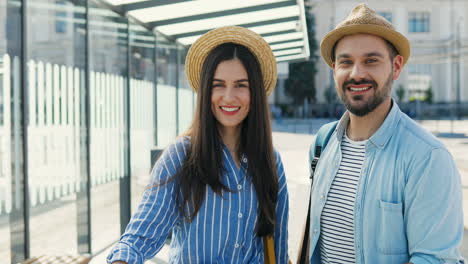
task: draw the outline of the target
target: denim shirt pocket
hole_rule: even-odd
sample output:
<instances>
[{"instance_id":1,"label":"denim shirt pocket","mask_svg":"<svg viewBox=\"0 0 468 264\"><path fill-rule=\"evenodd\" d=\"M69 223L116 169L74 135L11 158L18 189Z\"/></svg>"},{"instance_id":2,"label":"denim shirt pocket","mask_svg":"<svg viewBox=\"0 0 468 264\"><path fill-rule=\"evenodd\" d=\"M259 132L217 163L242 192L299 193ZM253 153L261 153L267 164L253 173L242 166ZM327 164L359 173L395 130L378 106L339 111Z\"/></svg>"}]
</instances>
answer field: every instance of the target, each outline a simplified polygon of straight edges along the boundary
<instances>
[{"instance_id":1,"label":"denim shirt pocket","mask_svg":"<svg viewBox=\"0 0 468 264\"><path fill-rule=\"evenodd\" d=\"M379 209L380 217L379 221L380 230L377 231L377 242L378 250L383 254L387 255L408 254L407 240L403 216L403 207L402 203L393 203L380 200L379 203Z\"/></svg>"}]
</instances>

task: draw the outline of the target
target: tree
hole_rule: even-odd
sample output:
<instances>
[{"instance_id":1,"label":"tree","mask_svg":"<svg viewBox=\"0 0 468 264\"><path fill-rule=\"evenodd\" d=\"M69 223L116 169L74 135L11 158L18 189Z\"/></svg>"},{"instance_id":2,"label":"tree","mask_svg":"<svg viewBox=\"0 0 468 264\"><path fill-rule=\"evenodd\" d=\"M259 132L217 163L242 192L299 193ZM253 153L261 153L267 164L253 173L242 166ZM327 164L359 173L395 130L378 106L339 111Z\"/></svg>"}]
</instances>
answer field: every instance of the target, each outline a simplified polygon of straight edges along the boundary
<instances>
[{"instance_id":1,"label":"tree","mask_svg":"<svg viewBox=\"0 0 468 264\"><path fill-rule=\"evenodd\" d=\"M318 46L315 37L315 18L311 12L312 6L306 4L305 11L306 23L307 27L310 56L307 61L292 63L289 64L289 75L285 82L285 93L292 98L295 105L302 105L305 99L309 102L314 102L316 98L315 79L315 75L317 71L316 66L318 58L317 54Z\"/></svg>"},{"instance_id":2,"label":"tree","mask_svg":"<svg viewBox=\"0 0 468 264\"><path fill-rule=\"evenodd\" d=\"M328 87L330 88L325 89L324 94L325 99L328 104L336 103L337 99L337 95L335 90L333 86Z\"/></svg>"},{"instance_id":3,"label":"tree","mask_svg":"<svg viewBox=\"0 0 468 264\"><path fill-rule=\"evenodd\" d=\"M398 102L402 102L405 96L405 91L404 86L400 84L398 87L397 91L396 89L396 94L398 98Z\"/></svg>"},{"instance_id":4,"label":"tree","mask_svg":"<svg viewBox=\"0 0 468 264\"><path fill-rule=\"evenodd\" d=\"M425 99L424 99L427 103L432 104L433 102L433 95L432 84L430 84L428 88L425 92Z\"/></svg>"}]
</instances>

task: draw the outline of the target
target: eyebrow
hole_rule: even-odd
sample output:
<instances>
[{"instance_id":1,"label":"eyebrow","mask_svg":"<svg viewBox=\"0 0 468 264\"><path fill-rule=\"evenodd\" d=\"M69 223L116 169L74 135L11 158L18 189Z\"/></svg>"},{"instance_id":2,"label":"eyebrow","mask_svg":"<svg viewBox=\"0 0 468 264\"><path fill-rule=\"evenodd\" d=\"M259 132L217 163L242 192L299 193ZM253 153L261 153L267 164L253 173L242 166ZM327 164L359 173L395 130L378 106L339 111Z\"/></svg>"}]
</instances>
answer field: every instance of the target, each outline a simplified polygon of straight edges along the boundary
<instances>
[{"instance_id":1,"label":"eyebrow","mask_svg":"<svg viewBox=\"0 0 468 264\"><path fill-rule=\"evenodd\" d=\"M370 52L363 55L366 57L379 57L384 58L384 55L378 52ZM351 55L349 54L341 54L337 56L336 60L343 58L351 58Z\"/></svg>"},{"instance_id":2,"label":"eyebrow","mask_svg":"<svg viewBox=\"0 0 468 264\"><path fill-rule=\"evenodd\" d=\"M238 83L241 82L248 82L248 79L241 79L239 80L234 81ZM223 80L217 79L213 79L213 82L226 82Z\"/></svg>"},{"instance_id":3,"label":"eyebrow","mask_svg":"<svg viewBox=\"0 0 468 264\"><path fill-rule=\"evenodd\" d=\"M371 53L366 53L365 56L368 57L379 57L384 58L384 55L378 52L369 52Z\"/></svg>"},{"instance_id":4,"label":"eyebrow","mask_svg":"<svg viewBox=\"0 0 468 264\"><path fill-rule=\"evenodd\" d=\"M348 54L341 54L337 56L336 60L343 58L350 58L352 57Z\"/></svg>"}]
</instances>

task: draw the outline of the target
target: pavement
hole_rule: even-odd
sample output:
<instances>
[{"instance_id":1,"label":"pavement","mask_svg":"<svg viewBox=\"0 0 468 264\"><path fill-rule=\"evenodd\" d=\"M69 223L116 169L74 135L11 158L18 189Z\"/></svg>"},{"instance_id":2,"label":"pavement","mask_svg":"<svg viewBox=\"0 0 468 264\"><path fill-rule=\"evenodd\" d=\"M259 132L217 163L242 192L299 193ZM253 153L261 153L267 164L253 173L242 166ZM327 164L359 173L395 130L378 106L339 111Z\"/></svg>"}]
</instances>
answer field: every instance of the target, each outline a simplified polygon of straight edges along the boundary
<instances>
[{"instance_id":1,"label":"pavement","mask_svg":"<svg viewBox=\"0 0 468 264\"><path fill-rule=\"evenodd\" d=\"M274 131L273 136L273 142L276 149L280 152L283 162L287 179L290 198L289 237L289 254L291 259L295 260L297 257L298 247L305 221L307 210L307 197L309 193L308 168L308 150L309 146L313 141L318 128L329 120L283 120L273 124ZM468 256L468 154L468 120L459 121L441 120L437 121L420 121L419 123L437 136L447 147L454 157L462 177L465 223L464 242L461 249L463 255ZM168 251L167 245L155 258L147 262L160 264L167 263ZM109 250L106 250L92 259L91 264L105 263L105 256Z\"/></svg>"}]
</instances>

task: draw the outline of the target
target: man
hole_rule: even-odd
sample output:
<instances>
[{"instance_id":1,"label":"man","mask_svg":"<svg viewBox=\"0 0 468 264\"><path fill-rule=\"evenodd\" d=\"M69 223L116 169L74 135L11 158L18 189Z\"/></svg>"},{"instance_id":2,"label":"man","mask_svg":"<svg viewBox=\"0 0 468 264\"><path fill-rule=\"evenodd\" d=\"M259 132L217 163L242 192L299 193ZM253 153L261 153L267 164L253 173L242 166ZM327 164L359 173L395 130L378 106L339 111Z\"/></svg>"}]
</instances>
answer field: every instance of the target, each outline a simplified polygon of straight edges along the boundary
<instances>
[{"instance_id":1,"label":"man","mask_svg":"<svg viewBox=\"0 0 468 264\"><path fill-rule=\"evenodd\" d=\"M337 92L348 110L338 123L322 153L315 171L311 198L310 245L310 263L376 263L380 264L429 263L464 263L457 248L461 245L463 233L462 195L460 177L452 157L442 143L400 111L397 104L391 99L392 82L397 80L410 55L410 45L406 37L396 31L391 24L362 3L354 8L349 16L332 31L325 36L321 44L321 55L328 65L332 68Z\"/></svg>"}]
</instances>

